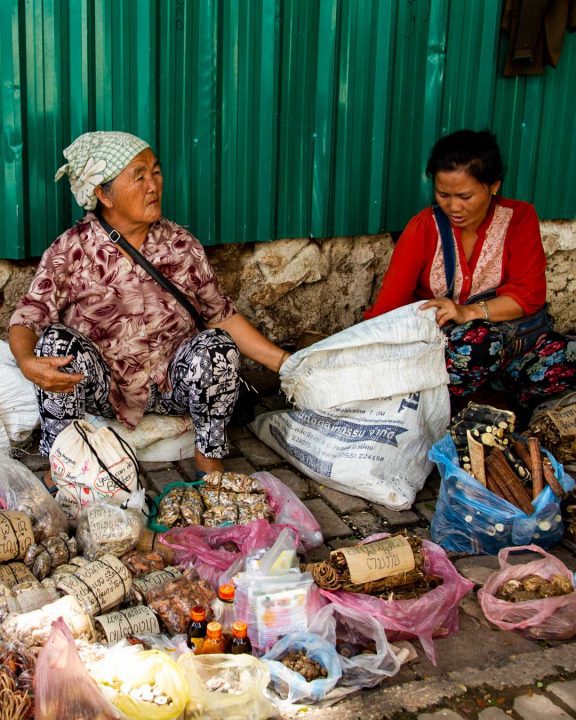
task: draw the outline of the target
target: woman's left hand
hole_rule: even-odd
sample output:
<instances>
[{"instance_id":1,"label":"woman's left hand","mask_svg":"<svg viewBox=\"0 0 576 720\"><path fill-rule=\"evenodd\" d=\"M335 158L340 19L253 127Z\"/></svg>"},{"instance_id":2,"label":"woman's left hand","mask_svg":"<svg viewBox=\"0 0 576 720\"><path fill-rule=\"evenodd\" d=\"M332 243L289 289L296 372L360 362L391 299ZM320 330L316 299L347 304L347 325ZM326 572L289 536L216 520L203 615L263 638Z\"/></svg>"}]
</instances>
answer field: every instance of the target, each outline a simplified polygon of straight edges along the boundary
<instances>
[{"instance_id":1,"label":"woman's left hand","mask_svg":"<svg viewBox=\"0 0 576 720\"><path fill-rule=\"evenodd\" d=\"M434 298L420 306L421 311L430 308L436 308L436 320L439 326L442 327L449 322L453 322L459 325L474 319L476 317L473 308L470 306L456 304L454 301L448 298Z\"/></svg>"}]
</instances>

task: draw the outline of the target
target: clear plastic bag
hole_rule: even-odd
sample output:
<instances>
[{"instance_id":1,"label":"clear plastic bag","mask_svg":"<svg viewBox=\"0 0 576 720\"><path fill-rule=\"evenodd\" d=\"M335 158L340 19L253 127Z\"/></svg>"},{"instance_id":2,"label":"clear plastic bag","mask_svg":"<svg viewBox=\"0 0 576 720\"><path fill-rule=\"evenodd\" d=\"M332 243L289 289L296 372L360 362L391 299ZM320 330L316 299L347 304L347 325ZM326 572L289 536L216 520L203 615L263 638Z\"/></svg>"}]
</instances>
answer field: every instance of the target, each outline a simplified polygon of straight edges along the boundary
<instances>
[{"instance_id":1,"label":"clear plastic bag","mask_svg":"<svg viewBox=\"0 0 576 720\"><path fill-rule=\"evenodd\" d=\"M565 564L536 545L530 545L514 548L505 548L499 552L498 557L501 569L491 574L478 593L479 602L487 619L502 630L518 630L522 635L534 639L547 639L564 640L576 636L576 591L566 595L519 602L509 602L496 597L497 592L503 584L510 580L520 580L530 575L536 575L548 580L555 575L563 575L574 587L574 575ZM511 552L530 551L541 555L542 559L533 560L524 564L510 565L507 560Z\"/></svg>"},{"instance_id":2,"label":"clear plastic bag","mask_svg":"<svg viewBox=\"0 0 576 720\"><path fill-rule=\"evenodd\" d=\"M441 477L440 492L431 526L431 538L447 550L472 554L495 554L504 547L535 543L548 549L562 538L564 530L560 509L560 498L555 495L547 485L533 502L534 514L528 515L507 501L497 496L459 467L458 458L451 436L447 435L432 447L429 457L437 464ZM544 451L551 461L556 478L565 490L574 489L574 482L552 455Z\"/></svg>"},{"instance_id":3,"label":"clear plastic bag","mask_svg":"<svg viewBox=\"0 0 576 720\"><path fill-rule=\"evenodd\" d=\"M386 678L393 676L399 671L401 665L396 655L389 646L384 629L375 618L349 607L345 608L332 603L325 606L312 616L308 630L322 637L337 648L358 649L359 653L349 657L339 652L338 657L342 670L341 686L358 689L376 686ZM364 654L359 649L373 644L374 653Z\"/></svg>"},{"instance_id":4,"label":"clear plastic bag","mask_svg":"<svg viewBox=\"0 0 576 720\"><path fill-rule=\"evenodd\" d=\"M185 708L190 696L188 685L185 676L174 660L161 650L145 650L140 646L120 646L111 650L102 660L91 665L91 675L103 689L107 697L122 714L131 720L172 720L179 717Z\"/></svg>"},{"instance_id":5,"label":"clear plastic bag","mask_svg":"<svg viewBox=\"0 0 576 720\"><path fill-rule=\"evenodd\" d=\"M17 510L25 513L31 518L35 541L39 543L61 532L68 533L68 521L63 512L38 478L24 465L18 461L4 455L0 455L0 505L9 510Z\"/></svg>"},{"instance_id":6,"label":"clear plastic bag","mask_svg":"<svg viewBox=\"0 0 576 720\"><path fill-rule=\"evenodd\" d=\"M337 591L333 592L320 590L321 594L330 601L345 608L351 608L363 614L372 616L384 627L389 640L418 638L428 658L436 665L436 656L433 638L447 636L457 631L459 627L458 613L460 600L473 589L473 583L462 577L441 547L429 541L423 540L424 566L425 573L442 577L442 584L418 598L401 600L384 600L374 596ZM380 534L366 538L363 542L368 543L387 536L387 534Z\"/></svg>"},{"instance_id":7,"label":"clear plastic bag","mask_svg":"<svg viewBox=\"0 0 576 720\"><path fill-rule=\"evenodd\" d=\"M281 525L272 525L265 520L259 519L241 527L237 525L219 528L208 528L204 526L191 526L175 529L160 538L160 543L174 550L176 564L194 567L202 578L207 580L215 587L229 580L233 573L241 568L246 558L257 550L267 549L273 545L285 526ZM229 542L238 548L237 552L224 548Z\"/></svg>"},{"instance_id":8,"label":"clear plastic bag","mask_svg":"<svg viewBox=\"0 0 576 720\"><path fill-rule=\"evenodd\" d=\"M109 720L120 717L105 699L94 681L89 675L78 654L72 635L63 619L60 618L54 622L46 644L38 656L35 675L35 720L64 720L71 718L86 720Z\"/></svg>"},{"instance_id":9,"label":"clear plastic bag","mask_svg":"<svg viewBox=\"0 0 576 720\"><path fill-rule=\"evenodd\" d=\"M275 714L275 710L264 694L266 688L270 680L269 670L263 662L250 655L215 655L197 656L187 652L178 659L178 664L187 678L190 689L191 700L186 710L186 720L264 720Z\"/></svg>"},{"instance_id":10,"label":"clear plastic bag","mask_svg":"<svg viewBox=\"0 0 576 720\"><path fill-rule=\"evenodd\" d=\"M140 497L135 499L136 506L125 509L113 504L98 501L82 509L78 517L76 536L79 548L88 560L96 560L108 553L118 557L131 550L136 546L144 525L144 518L141 512L144 504L144 490L134 494Z\"/></svg>"},{"instance_id":11,"label":"clear plastic bag","mask_svg":"<svg viewBox=\"0 0 576 720\"><path fill-rule=\"evenodd\" d=\"M260 481L266 490L267 496L275 517L275 523L289 526L295 529L305 550L309 550L319 546L323 543L323 537L319 523L303 502L296 496L294 492L271 473L264 471L251 475Z\"/></svg>"},{"instance_id":12,"label":"clear plastic bag","mask_svg":"<svg viewBox=\"0 0 576 720\"><path fill-rule=\"evenodd\" d=\"M341 679L342 671L334 645L314 633L296 633L283 637L262 659L269 668L273 688L283 701L290 703L307 702L311 703L318 702L327 696ZM305 651L309 658L319 663L327 672L327 678L319 678L308 682L301 674L290 669L281 662L282 658L290 651L298 651L302 649Z\"/></svg>"},{"instance_id":13,"label":"clear plastic bag","mask_svg":"<svg viewBox=\"0 0 576 720\"><path fill-rule=\"evenodd\" d=\"M241 573L233 578L236 585L235 604L236 617L247 623L249 636L255 653L261 654L271 649L282 636L299 632L305 632L308 628L308 623L315 600L314 596L319 594L310 574L297 572L280 575L265 575Z\"/></svg>"}]
</instances>

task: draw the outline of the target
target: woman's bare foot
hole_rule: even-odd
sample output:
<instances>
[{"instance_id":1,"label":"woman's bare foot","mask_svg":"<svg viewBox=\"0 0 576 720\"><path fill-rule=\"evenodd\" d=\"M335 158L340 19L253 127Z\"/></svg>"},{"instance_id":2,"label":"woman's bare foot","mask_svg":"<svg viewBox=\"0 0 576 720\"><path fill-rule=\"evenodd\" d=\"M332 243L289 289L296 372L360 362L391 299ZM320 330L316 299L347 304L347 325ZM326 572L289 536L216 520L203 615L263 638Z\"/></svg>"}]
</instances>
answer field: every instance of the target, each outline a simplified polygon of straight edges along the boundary
<instances>
[{"instance_id":1,"label":"woman's bare foot","mask_svg":"<svg viewBox=\"0 0 576 720\"><path fill-rule=\"evenodd\" d=\"M205 472L224 472L224 464L221 459L211 458L207 457L196 448L194 458L196 471Z\"/></svg>"}]
</instances>

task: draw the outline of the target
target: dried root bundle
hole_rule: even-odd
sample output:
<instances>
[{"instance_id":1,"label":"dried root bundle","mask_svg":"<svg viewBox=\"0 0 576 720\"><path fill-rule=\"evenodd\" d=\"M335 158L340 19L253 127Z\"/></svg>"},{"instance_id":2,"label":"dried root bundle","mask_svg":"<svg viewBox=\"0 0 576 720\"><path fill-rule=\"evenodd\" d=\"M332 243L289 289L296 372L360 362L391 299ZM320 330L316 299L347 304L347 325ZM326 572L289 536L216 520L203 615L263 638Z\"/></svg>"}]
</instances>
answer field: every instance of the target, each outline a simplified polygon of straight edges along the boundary
<instances>
[{"instance_id":1,"label":"dried root bundle","mask_svg":"<svg viewBox=\"0 0 576 720\"><path fill-rule=\"evenodd\" d=\"M530 575L522 579L513 579L509 580L501 586L496 594L497 598L510 602L521 602L547 598L571 594L575 590L569 579L565 575L555 574L548 580L537 575Z\"/></svg>"},{"instance_id":2,"label":"dried root bundle","mask_svg":"<svg viewBox=\"0 0 576 720\"><path fill-rule=\"evenodd\" d=\"M532 503L547 483L557 496L562 496L563 492L548 458L541 455L539 439L530 436L526 441L515 438L513 434L515 423L514 413L489 406L471 403L451 420L450 433L456 447L461 467L495 494L516 506L529 515L535 512Z\"/></svg>"},{"instance_id":3,"label":"dried root bundle","mask_svg":"<svg viewBox=\"0 0 576 720\"><path fill-rule=\"evenodd\" d=\"M327 670L319 663L309 657L304 648L296 651L290 651L279 661L291 670L300 674L308 683L319 678L327 678Z\"/></svg>"},{"instance_id":4,"label":"dried root bundle","mask_svg":"<svg viewBox=\"0 0 576 720\"><path fill-rule=\"evenodd\" d=\"M405 535L398 535L406 538L412 550L414 558L414 569L393 574L363 583L354 583L351 578L347 560L343 553L337 550L332 553L329 561L325 561L303 565L303 570L311 572L313 578L316 584L323 589L330 590L341 590L354 593L360 593L374 595L384 599L406 599L419 597L442 583L442 579L436 576L426 574L424 570L424 558L421 539L415 536Z\"/></svg>"}]
</instances>

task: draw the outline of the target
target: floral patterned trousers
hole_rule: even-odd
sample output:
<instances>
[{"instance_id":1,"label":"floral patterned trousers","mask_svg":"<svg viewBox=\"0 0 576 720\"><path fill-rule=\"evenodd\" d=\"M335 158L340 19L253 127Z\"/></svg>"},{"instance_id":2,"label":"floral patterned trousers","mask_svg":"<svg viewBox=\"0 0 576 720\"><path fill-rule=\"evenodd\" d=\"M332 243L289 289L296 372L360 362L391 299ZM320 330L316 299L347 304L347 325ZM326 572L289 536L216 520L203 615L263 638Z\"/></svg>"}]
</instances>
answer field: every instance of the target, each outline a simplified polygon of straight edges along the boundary
<instances>
[{"instance_id":1,"label":"floral patterned trousers","mask_svg":"<svg viewBox=\"0 0 576 720\"><path fill-rule=\"evenodd\" d=\"M168 369L171 391L162 392L152 383L145 412L166 415L191 415L196 437L196 446L206 457L219 458L225 457L228 451L226 428L232 415L238 392L239 351L228 333L219 329L208 329L185 341L180 345L170 362ZM115 413L108 399L111 374L99 351L93 343L77 331L60 324L53 324L46 329L36 346L35 353L41 357L60 357L73 356L73 360L64 370L73 373L82 373L86 378L69 393L48 392L36 387L41 423L40 452L47 456L57 435L74 420L83 418L88 413L114 419Z\"/></svg>"},{"instance_id":2,"label":"floral patterned trousers","mask_svg":"<svg viewBox=\"0 0 576 720\"><path fill-rule=\"evenodd\" d=\"M446 362L450 380L449 389L453 395L463 396L472 393L488 382L494 389L512 394L521 405L527 407L534 406L549 396L574 388L576 377L576 338L570 338L552 331L541 336L531 350L517 356L511 356L505 345L504 337L497 325L483 320L475 320L464 324L452 326L445 331L447 337Z\"/></svg>"}]
</instances>

